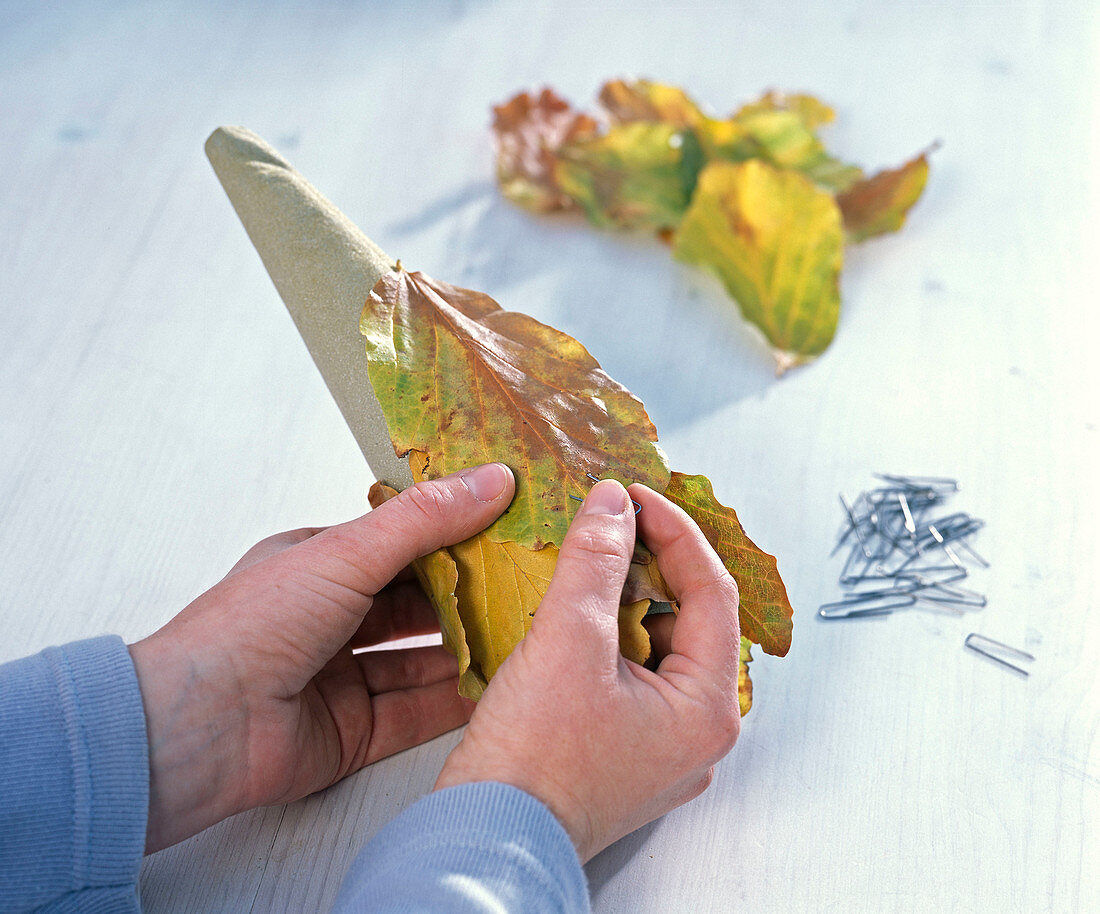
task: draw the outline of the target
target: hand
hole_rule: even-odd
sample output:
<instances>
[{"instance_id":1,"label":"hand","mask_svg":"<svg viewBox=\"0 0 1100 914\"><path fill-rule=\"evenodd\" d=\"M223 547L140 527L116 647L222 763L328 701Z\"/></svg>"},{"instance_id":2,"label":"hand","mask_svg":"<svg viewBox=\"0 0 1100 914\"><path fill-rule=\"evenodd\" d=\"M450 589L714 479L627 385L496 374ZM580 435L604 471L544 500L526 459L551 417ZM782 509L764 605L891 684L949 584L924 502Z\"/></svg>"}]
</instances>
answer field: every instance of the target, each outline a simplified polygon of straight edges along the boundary
<instances>
[{"instance_id":1,"label":"hand","mask_svg":"<svg viewBox=\"0 0 1100 914\"><path fill-rule=\"evenodd\" d=\"M617 610L635 539L635 516L623 487L610 479L594 486L563 542L552 582L536 613L531 630L496 673L476 708L465 734L444 765L435 789L466 782L492 780L513 784L543 801L567 829L582 860L587 860L615 840L700 794L710 784L714 764L734 746L740 725L737 691L739 647L737 587L695 524L681 509L642 485L631 486L630 494L642 507L636 518L642 539L657 557L659 569L681 605L671 632L670 650L654 672L622 658L618 648Z\"/></svg>"},{"instance_id":2,"label":"hand","mask_svg":"<svg viewBox=\"0 0 1100 914\"><path fill-rule=\"evenodd\" d=\"M406 568L413 559L476 534L503 513L514 492L514 479L506 466L490 464L431 482L420 483L360 519L325 529L295 531L267 539L251 549L223 580L150 637L130 646L146 711L151 774L146 852L169 846L234 813L257 806L289 802L330 785L367 764L464 724L473 705L457 695L457 662L442 646L353 654L354 648L439 629L433 610Z\"/></svg>"}]
</instances>

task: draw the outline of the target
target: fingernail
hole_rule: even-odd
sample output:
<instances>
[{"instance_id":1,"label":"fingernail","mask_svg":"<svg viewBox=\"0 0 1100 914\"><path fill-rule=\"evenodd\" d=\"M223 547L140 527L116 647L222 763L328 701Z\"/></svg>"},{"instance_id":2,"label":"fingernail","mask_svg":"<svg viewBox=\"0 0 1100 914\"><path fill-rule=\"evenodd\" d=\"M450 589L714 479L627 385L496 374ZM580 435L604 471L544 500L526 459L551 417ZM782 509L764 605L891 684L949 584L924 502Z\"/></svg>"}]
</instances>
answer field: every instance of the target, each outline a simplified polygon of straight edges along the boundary
<instances>
[{"instance_id":1,"label":"fingernail","mask_svg":"<svg viewBox=\"0 0 1100 914\"><path fill-rule=\"evenodd\" d=\"M614 480L602 480L591 489L584 503L583 509L587 514L618 515L624 512L628 503L627 494L621 484Z\"/></svg>"},{"instance_id":2,"label":"fingernail","mask_svg":"<svg viewBox=\"0 0 1100 914\"><path fill-rule=\"evenodd\" d=\"M491 502L500 496L506 487L510 470L500 463L492 463L480 466L472 470L462 473L460 477L476 500L484 502Z\"/></svg>"}]
</instances>

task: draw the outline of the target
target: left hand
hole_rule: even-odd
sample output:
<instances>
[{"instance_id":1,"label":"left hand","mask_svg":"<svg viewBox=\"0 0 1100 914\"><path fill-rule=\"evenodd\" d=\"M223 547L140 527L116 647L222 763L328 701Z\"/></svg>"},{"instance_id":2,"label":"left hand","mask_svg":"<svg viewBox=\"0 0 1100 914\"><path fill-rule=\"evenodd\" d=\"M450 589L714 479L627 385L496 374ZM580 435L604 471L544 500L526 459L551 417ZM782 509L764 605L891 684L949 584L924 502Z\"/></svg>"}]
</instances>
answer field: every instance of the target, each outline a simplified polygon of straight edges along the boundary
<instances>
[{"instance_id":1,"label":"left hand","mask_svg":"<svg viewBox=\"0 0 1100 914\"><path fill-rule=\"evenodd\" d=\"M504 465L490 464L412 487L360 519L329 528L299 530L274 536L254 546L223 580L150 637L130 646L144 703L150 750L150 801L146 852L169 846L234 813L258 806L290 802L330 785L366 765L466 723L474 705L457 694L457 661L441 646L353 654L353 649L439 629L433 609L406 569L413 559L473 536L500 516L514 493L514 478Z\"/></svg>"}]
</instances>

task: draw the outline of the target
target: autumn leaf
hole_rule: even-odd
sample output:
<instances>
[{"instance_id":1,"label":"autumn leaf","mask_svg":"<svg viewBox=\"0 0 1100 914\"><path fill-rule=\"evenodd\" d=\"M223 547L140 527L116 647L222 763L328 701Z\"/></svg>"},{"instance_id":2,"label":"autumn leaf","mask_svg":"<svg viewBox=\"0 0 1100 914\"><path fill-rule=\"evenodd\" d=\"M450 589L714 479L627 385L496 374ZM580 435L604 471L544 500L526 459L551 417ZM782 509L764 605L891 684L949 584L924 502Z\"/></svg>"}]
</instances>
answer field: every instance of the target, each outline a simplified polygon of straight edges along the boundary
<instances>
[{"instance_id":1,"label":"autumn leaf","mask_svg":"<svg viewBox=\"0 0 1100 914\"><path fill-rule=\"evenodd\" d=\"M822 353L834 336L839 314L839 272L842 264L844 239L839 209L832 196L795 171L781 170L757 159L738 164L717 162L707 166L701 174L692 203L674 238L674 256L713 271L736 301L746 319L761 329L775 350L780 372Z\"/></svg>"},{"instance_id":2,"label":"autumn leaf","mask_svg":"<svg viewBox=\"0 0 1100 914\"><path fill-rule=\"evenodd\" d=\"M453 593L462 622L473 667L486 681L490 680L515 646L527 634L552 577L559 551L553 544L534 551L513 542L495 542L485 531L445 550L457 568L457 581ZM619 614L620 648L623 655L637 663L644 663L650 652L649 636L640 622L651 604L649 598L621 604ZM449 599L443 594L445 607Z\"/></svg>"},{"instance_id":3,"label":"autumn leaf","mask_svg":"<svg viewBox=\"0 0 1100 914\"><path fill-rule=\"evenodd\" d=\"M534 124L579 116L553 93L542 108L526 93L497 108L499 123L529 125L508 134L538 139L512 139L506 150L498 141L498 168L505 193L525 205L546 209L579 208L597 226L650 230L675 248L676 256L717 273L747 319L761 329L774 348L779 374L820 354L833 339L839 315L839 278L843 245L898 229L923 191L928 175L927 151L902 167L866 177L862 169L829 153L817 132L835 119L835 110L811 94L770 91L724 118L715 118L681 88L644 79L614 79L603 84L598 96L610 126L603 128L590 118L570 134ZM539 154L522 158L538 160L515 189L516 154L508 151L518 144ZM737 172L719 166L750 164L754 166ZM842 232L835 231L840 208Z\"/></svg>"},{"instance_id":4,"label":"autumn leaf","mask_svg":"<svg viewBox=\"0 0 1100 914\"><path fill-rule=\"evenodd\" d=\"M870 237L901 229L909 210L921 196L929 174L928 154L933 150L929 149L897 169L883 171L856 183L837 197L849 241L858 242Z\"/></svg>"},{"instance_id":5,"label":"autumn leaf","mask_svg":"<svg viewBox=\"0 0 1100 914\"><path fill-rule=\"evenodd\" d=\"M505 103L493 108L493 129L497 150L497 176L503 194L519 205L538 213L571 208L574 203L558 187L554 174L556 152L564 144L595 136L599 130L596 121L588 115L576 111L551 89L545 88L535 97L526 92L521 92Z\"/></svg>"},{"instance_id":6,"label":"autumn leaf","mask_svg":"<svg viewBox=\"0 0 1100 914\"><path fill-rule=\"evenodd\" d=\"M742 635L740 642L740 649L738 683L738 695L740 712L743 718L752 707L753 688L748 669L748 665L752 658L750 650L751 642Z\"/></svg>"},{"instance_id":7,"label":"autumn leaf","mask_svg":"<svg viewBox=\"0 0 1100 914\"><path fill-rule=\"evenodd\" d=\"M863 173L859 167L847 164L829 154L821 142L800 114L792 110L775 109L771 110L758 110L738 115L733 122L739 126L758 147L760 156L774 165L799 171L818 185L833 191L841 191L851 186L862 177Z\"/></svg>"},{"instance_id":8,"label":"autumn leaf","mask_svg":"<svg viewBox=\"0 0 1100 914\"><path fill-rule=\"evenodd\" d=\"M681 89L645 80L610 80L599 91L599 101L612 119L620 123L639 122L664 122L680 128L694 128L707 117L695 102Z\"/></svg>"},{"instance_id":9,"label":"autumn leaf","mask_svg":"<svg viewBox=\"0 0 1100 914\"><path fill-rule=\"evenodd\" d=\"M703 160L698 141L692 132L668 123L652 123L639 121L614 126L602 136L565 145L558 151L555 175L558 185L582 210L594 225L624 228L658 230L676 227L688 207Z\"/></svg>"},{"instance_id":10,"label":"autumn leaf","mask_svg":"<svg viewBox=\"0 0 1100 914\"><path fill-rule=\"evenodd\" d=\"M793 612L774 557L760 550L746 535L734 510L719 503L715 497L710 481L704 476L694 476L673 472L665 496L686 511L694 520L737 583L740 600L739 618L742 636L759 645L769 654L784 656L790 648Z\"/></svg>"},{"instance_id":11,"label":"autumn leaf","mask_svg":"<svg viewBox=\"0 0 1100 914\"><path fill-rule=\"evenodd\" d=\"M459 658L462 693L475 698L529 629L552 577L561 538L577 503L568 490L575 486L581 498L591 485L584 462L596 463L592 477L641 480L683 506L700 525L742 586L745 637L765 637L765 650L776 651L776 564L747 539L733 512L716 501L706 478L670 473L656 442L656 433L640 401L606 375L582 346L570 337L521 314L503 311L490 297L398 269L379 279L362 313L361 328L367 339L368 370L397 454L406 456L415 482L490 460L502 460L514 468L518 490L510 509L484 532L417 562L414 567L439 614L446 644ZM640 663L649 655L649 640L641 621L652 600L672 601L652 554L639 544L631 564L619 614L620 648L625 656Z\"/></svg>"},{"instance_id":12,"label":"autumn leaf","mask_svg":"<svg viewBox=\"0 0 1100 914\"><path fill-rule=\"evenodd\" d=\"M556 567L558 549L550 544L536 551L511 542L496 542L484 531L465 541L437 551L413 563L413 567L440 620L444 646L458 658L460 674L459 692L475 700L518 642L527 634ZM643 664L650 654L650 638L641 621L650 605L649 598L626 597L619 613L620 646L624 657ZM415 481L425 480L428 463L426 455L414 450L409 453L409 466ZM397 493L393 489L375 483L370 492L370 503L374 508Z\"/></svg>"},{"instance_id":13,"label":"autumn leaf","mask_svg":"<svg viewBox=\"0 0 1100 914\"><path fill-rule=\"evenodd\" d=\"M814 131L819 127L833 122L835 118L835 110L812 95L797 93L786 93L775 90L769 90L758 100L742 106L733 116L733 120L748 118L756 114L774 111L788 111L797 115L809 131Z\"/></svg>"},{"instance_id":14,"label":"autumn leaf","mask_svg":"<svg viewBox=\"0 0 1100 914\"><path fill-rule=\"evenodd\" d=\"M741 125L731 120L719 120L709 116L685 93L678 88L644 80L629 81L615 80L605 84L599 95L600 102L614 121L621 123L644 122L671 125L693 136L701 154L701 159L696 164L696 173L706 161L716 158L732 161L741 161L761 154L761 147Z\"/></svg>"},{"instance_id":15,"label":"autumn leaf","mask_svg":"<svg viewBox=\"0 0 1100 914\"><path fill-rule=\"evenodd\" d=\"M623 591L622 602L627 603L645 599L665 603L673 603L676 599L670 591L660 572L655 557L639 539L636 543Z\"/></svg>"},{"instance_id":16,"label":"autumn leaf","mask_svg":"<svg viewBox=\"0 0 1100 914\"><path fill-rule=\"evenodd\" d=\"M445 550L439 550L413 561L412 567L422 588L434 607L440 624L443 646L457 658L459 671L459 692L466 697L477 700L481 695L487 683L479 662L473 665L464 626L460 615L456 590L458 583L458 568L451 555ZM376 481L367 494L371 508L376 508L398 493L390 487Z\"/></svg>"},{"instance_id":17,"label":"autumn leaf","mask_svg":"<svg viewBox=\"0 0 1100 914\"><path fill-rule=\"evenodd\" d=\"M654 427L640 401L606 374L579 341L522 313L505 311L488 295L438 282L422 274L396 270L378 280L362 312L360 328L366 339L369 375L398 457L415 449L428 455L427 476L434 478L481 462L500 461L513 468L517 493L508 511L489 530L494 542L512 541L530 549L560 544L579 503L570 496L582 497L592 485L588 476L642 482L660 492L666 487L670 473Z\"/></svg>"}]
</instances>

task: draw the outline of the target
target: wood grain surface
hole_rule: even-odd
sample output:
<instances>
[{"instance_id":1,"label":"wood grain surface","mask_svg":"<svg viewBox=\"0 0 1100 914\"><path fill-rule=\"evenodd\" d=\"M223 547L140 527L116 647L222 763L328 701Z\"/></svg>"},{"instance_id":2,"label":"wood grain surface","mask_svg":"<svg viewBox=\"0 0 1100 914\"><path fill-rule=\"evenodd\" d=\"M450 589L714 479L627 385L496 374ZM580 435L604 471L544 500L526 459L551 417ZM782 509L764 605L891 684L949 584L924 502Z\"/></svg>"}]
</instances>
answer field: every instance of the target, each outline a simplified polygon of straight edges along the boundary
<instances>
[{"instance_id":1,"label":"wood grain surface","mask_svg":"<svg viewBox=\"0 0 1100 914\"><path fill-rule=\"evenodd\" d=\"M370 473L202 153L203 140L219 124L243 124L265 137L390 254L439 278L482 290L581 339L610 373L644 399L675 467L707 474L757 542L777 555L797 612L790 656L755 661L756 705L707 794L610 848L587 867L596 912L1100 911L1100 628L1097 605L1100 126L1097 13L1090 2L976 4L836 2L831 4L212 3L183 3L0 3L0 661L109 630L132 640L152 631L218 579L253 541L280 529L339 521L365 510ZM682 84L721 113L771 87L815 91L839 110L827 139L840 155L870 167L895 165L939 138L928 189L903 232L848 252L838 338L821 360L776 381L768 353L710 279L671 261L662 245L517 211L495 192L487 127L490 104L544 83L587 105L604 78L633 74ZM141 888L148 912L326 911L357 851L381 825L428 790L457 733L381 763L307 801L239 816L145 861ZM876 470L957 476L964 485L954 504L988 521L977 543L993 566L972 578L990 605L964 616L919 611L852 623L819 623L816 606L838 595L839 561L828 557L841 518L836 493L858 494ZM1029 649L1037 658L1026 681L962 649L971 630Z\"/></svg>"}]
</instances>

